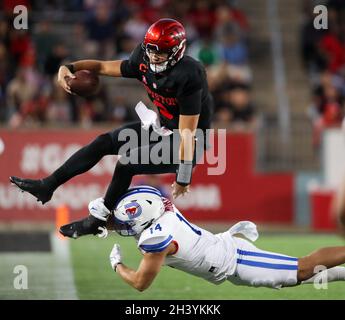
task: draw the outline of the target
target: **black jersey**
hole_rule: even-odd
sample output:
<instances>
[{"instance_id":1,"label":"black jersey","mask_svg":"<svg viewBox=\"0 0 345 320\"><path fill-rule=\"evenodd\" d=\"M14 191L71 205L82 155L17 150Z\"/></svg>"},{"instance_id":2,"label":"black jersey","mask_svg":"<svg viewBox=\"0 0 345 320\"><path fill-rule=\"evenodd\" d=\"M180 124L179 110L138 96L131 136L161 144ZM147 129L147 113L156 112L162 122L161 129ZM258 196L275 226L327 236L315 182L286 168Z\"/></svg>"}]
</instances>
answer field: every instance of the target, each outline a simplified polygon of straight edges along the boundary
<instances>
[{"instance_id":1,"label":"black jersey","mask_svg":"<svg viewBox=\"0 0 345 320\"><path fill-rule=\"evenodd\" d=\"M124 60L121 65L121 73L123 77L130 78L135 78L142 82L152 102L157 106L160 116L161 125L171 129L178 129L179 115L195 115L200 114L198 128L206 129L210 128L213 111L213 101L208 89L206 73L204 67L198 62L189 56L185 56L174 66L159 74L152 72L144 59L145 52L141 45L138 45L131 55L128 60Z\"/></svg>"}]
</instances>

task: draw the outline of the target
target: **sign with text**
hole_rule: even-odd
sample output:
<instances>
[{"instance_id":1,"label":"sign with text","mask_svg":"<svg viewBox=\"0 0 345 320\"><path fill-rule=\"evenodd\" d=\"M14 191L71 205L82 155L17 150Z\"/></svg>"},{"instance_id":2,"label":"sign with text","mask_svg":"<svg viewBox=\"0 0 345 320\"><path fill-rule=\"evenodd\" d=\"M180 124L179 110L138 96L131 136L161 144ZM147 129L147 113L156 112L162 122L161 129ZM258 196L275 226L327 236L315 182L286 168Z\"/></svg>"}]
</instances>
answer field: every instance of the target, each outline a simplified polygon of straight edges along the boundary
<instances>
[{"instance_id":1,"label":"sign with text","mask_svg":"<svg viewBox=\"0 0 345 320\"><path fill-rule=\"evenodd\" d=\"M72 154L82 146L88 143L103 132L96 130L50 130L15 131L5 130L0 130L0 137L3 143L3 151L0 155L0 221L50 221L54 220L56 209L62 205L66 205L70 211L71 220L78 219L88 214L87 207L88 203L95 198L103 196L112 176L117 160L117 156L106 156L88 172L75 177L57 189L51 201L44 205L36 201L34 197L27 193L23 193L9 182L10 175L34 179L42 178L50 174L66 160ZM211 165L206 163L200 164L195 169L192 180L191 190L189 194L174 201L176 205L188 218L193 220L218 222L244 220L251 220L255 222L292 223L293 219L293 175L289 173L276 174L259 173L254 171L255 151L254 136L250 134L235 134L227 133L224 137L226 145L226 157L219 157L220 161L226 160L224 173L220 175L212 175L208 174ZM133 179L133 184L148 184L161 187L169 197L171 190L171 185L175 178L173 174L158 176L138 176ZM220 166L215 162L214 167Z\"/></svg>"}]
</instances>

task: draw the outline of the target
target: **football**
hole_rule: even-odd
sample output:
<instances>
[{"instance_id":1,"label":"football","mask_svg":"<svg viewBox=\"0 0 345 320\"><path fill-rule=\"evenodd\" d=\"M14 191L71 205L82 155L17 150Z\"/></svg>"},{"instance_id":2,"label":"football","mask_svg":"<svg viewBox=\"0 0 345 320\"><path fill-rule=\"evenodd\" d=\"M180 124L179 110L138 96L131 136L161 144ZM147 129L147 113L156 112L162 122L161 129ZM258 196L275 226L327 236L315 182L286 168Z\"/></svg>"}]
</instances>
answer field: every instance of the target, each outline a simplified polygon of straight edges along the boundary
<instances>
[{"instance_id":1,"label":"football","mask_svg":"<svg viewBox=\"0 0 345 320\"><path fill-rule=\"evenodd\" d=\"M83 97L88 97L93 96L97 94L100 86L99 78L94 72L87 70L81 70L76 72L73 74L77 77L75 78L70 78L66 79L67 83L70 87L71 91L76 94Z\"/></svg>"}]
</instances>

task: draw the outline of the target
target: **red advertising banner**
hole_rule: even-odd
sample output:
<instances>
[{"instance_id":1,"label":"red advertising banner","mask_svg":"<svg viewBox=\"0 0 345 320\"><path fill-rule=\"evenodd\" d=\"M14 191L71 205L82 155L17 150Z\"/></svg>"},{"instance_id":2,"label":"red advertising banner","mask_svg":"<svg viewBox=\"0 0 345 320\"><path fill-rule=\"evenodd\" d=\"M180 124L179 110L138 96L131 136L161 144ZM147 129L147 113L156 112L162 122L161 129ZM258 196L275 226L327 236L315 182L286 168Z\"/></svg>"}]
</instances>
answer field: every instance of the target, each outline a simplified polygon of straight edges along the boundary
<instances>
[{"instance_id":1,"label":"red advertising banner","mask_svg":"<svg viewBox=\"0 0 345 320\"><path fill-rule=\"evenodd\" d=\"M313 230L318 231L337 231L337 220L335 215L332 210L332 205L336 192L330 189L322 190L323 189L317 190L318 189L311 191L310 196L311 210L312 226Z\"/></svg>"},{"instance_id":2,"label":"red advertising banner","mask_svg":"<svg viewBox=\"0 0 345 320\"><path fill-rule=\"evenodd\" d=\"M179 198L174 201L178 208L189 218L193 220L222 222L226 221L249 220L259 222L286 223L293 223L293 174L263 174L254 171L255 150L254 136L250 134L234 134L228 133L224 135L215 135L213 144L216 148L211 148L205 155L202 162L208 162L197 166L193 175L191 192L187 196ZM9 176L13 175L23 177L35 179L44 177L50 174L72 154L82 146L93 140L102 131L92 130L46 130L14 131L0 130L0 137L4 147L0 155L0 221L54 221L56 209L62 205L66 205L70 211L72 220L88 215L87 207L88 203L95 198L103 196L112 176L116 162L116 156L106 156L90 171L72 179L56 190L51 201L44 205L38 203L34 197L26 193L22 193L9 182ZM162 184L163 189L170 193L174 175L165 175L158 177L149 177L139 176L134 179L134 184Z\"/></svg>"}]
</instances>

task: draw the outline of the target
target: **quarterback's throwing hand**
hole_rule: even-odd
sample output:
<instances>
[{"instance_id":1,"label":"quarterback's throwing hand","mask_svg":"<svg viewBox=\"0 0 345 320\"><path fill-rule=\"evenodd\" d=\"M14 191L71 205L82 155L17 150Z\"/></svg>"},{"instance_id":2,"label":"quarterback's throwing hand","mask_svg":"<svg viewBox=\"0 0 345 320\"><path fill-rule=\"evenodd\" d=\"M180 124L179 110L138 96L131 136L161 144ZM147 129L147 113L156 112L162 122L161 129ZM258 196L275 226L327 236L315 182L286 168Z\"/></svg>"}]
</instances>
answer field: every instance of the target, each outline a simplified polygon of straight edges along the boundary
<instances>
[{"instance_id":1,"label":"quarterback's throwing hand","mask_svg":"<svg viewBox=\"0 0 345 320\"><path fill-rule=\"evenodd\" d=\"M58 78L57 80L58 82L64 90L71 94L72 94L71 90L67 82L68 79L71 78L75 78L75 75L72 73L70 71L66 66L61 66L59 69L58 74Z\"/></svg>"}]
</instances>

